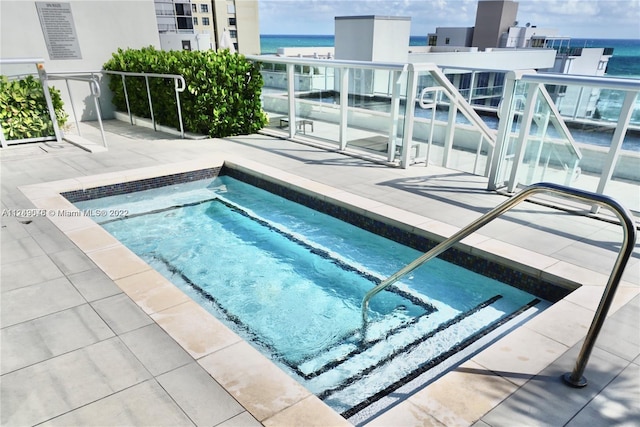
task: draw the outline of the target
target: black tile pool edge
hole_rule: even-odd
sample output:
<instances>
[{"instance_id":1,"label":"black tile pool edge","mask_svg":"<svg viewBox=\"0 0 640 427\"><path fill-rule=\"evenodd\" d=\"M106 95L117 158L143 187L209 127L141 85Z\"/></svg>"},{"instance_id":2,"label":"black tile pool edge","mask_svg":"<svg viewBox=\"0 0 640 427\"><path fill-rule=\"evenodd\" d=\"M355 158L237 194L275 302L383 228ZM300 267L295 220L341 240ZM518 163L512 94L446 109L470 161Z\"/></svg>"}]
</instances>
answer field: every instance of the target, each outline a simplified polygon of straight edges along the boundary
<instances>
[{"instance_id":1,"label":"black tile pool edge","mask_svg":"<svg viewBox=\"0 0 640 427\"><path fill-rule=\"evenodd\" d=\"M151 178L61 193L61 195L73 203L98 198L158 188L165 186L213 178L223 174L265 190L289 200L334 217L422 252L426 252L436 246L439 242L369 217L344 207L338 206L299 191L258 176L226 166L221 166ZM557 302L571 292L570 290L496 262L484 259L455 248L451 248L438 257L442 259L487 277L497 280L551 302Z\"/></svg>"}]
</instances>

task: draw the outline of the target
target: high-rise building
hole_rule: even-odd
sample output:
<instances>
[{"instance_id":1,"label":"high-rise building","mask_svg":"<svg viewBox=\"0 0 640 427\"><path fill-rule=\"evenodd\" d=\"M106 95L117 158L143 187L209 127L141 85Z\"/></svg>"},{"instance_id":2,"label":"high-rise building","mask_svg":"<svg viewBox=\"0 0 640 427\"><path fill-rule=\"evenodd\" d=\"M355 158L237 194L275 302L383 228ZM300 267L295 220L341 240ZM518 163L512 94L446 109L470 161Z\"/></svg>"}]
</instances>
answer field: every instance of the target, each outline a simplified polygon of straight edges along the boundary
<instances>
[{"instance_id":1,"label":"high-rise building","mask_svg":"<svg viewBox=\"0 0 640 427\"><path fill-rule=\"evenodd\" d=\"M508 31L510 27L516 25L518 6L517 2L510 0L479 0L477 6L477 10L472 45L481 49L495 47L499 45L502 34Z\"/></svg>"},{"instance_id":2,"label":"high-rise building","mask_svg":"<svg viewBox=\"0 0 640 427\"><path fill-rule=\"evenodd\" d=\"M163 49L196 49L201 50L227 48L233 47L235 51L244 54L260 54L258 0L154 0L156 5L156 13L161 42Z\"/></svg>"}]
</instances>

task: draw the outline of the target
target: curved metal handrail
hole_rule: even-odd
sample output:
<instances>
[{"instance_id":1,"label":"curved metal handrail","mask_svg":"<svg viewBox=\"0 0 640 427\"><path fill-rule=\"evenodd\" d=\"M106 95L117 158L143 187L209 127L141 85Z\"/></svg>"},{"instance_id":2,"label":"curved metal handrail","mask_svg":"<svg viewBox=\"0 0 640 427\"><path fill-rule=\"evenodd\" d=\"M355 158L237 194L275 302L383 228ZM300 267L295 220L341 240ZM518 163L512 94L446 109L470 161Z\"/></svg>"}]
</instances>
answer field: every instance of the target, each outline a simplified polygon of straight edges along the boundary
<instances>
[{"instance_id":1,"label":"curved metal handrail","mask_svg":"<svg viewBox=\"0 0 640 427\"><path fill-rule=\"evenodd\" d=\"M541 193L553 193L591 203L607 206L616 214L623 228L623 244L617 258L584 343L578 357L573 371L563 375L563 380L572 387L583 387L587 385L587 381L583 375L587 362L612 302L625 267L633 251L636 239L636 232L633 217L630 211L613 198L600 194L590 192L550 183L538 183L531 185L499 205L436 246L426 253L386 279L368 292L363 299L362 306L362 338L366 340L367 313L369 300L378 293L401 278L440 254L491 221L534 194Z\"/></svg>"}]
</instances>

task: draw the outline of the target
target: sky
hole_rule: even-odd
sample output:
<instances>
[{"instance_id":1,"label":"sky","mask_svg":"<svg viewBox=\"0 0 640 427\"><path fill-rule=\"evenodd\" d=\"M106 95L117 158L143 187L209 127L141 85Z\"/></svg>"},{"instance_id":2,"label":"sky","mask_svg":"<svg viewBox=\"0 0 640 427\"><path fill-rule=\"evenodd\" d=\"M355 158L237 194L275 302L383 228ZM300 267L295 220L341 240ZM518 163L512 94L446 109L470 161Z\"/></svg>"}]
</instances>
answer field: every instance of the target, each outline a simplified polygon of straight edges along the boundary
<instances>
[{"instance_id":1,"label":"sky","mask_svg":"<svg viewBox=\"0 0 640 427\"><path fill-rule=\"evenodd\" d=\"M334 16L374 15L411 17L411 35L422 36L435 32L436 27L473 27L475 23L477 0L259 0L260 26L260 34L273 34L330 35L334 34ZM558 35L579 38L599 38L640 39L640 0L518 0L518 24L523 26L527 23L543 28L558 29Z\"/></svg>"}]
</instances>

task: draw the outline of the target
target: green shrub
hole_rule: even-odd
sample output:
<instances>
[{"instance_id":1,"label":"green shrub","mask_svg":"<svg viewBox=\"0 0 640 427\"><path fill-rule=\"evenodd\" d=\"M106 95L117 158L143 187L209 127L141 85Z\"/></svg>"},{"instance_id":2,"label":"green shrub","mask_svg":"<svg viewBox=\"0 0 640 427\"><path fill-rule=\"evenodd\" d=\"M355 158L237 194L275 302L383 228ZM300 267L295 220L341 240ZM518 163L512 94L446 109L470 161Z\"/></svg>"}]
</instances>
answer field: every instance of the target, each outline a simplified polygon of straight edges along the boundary
<instances>
[{"instance_id":1,"label":"green shrub","mask_svg":"<svg viewBox=\"0 0 640 427\"><path fill-rule=\"evenodd\" d=\"M242 55L232 54L226 50L218 51L159 51L152 47L140 49L119 49L103 67L105 70L167 74L181 74L186 81L187 89L179 95L185 131L218 137L255 133L267 124L266 114L262 110L260 99L263 82L262 77L257 66ZM158 123L179 129L173 79L148 78L153 106L154 118ZM144 77L126 77L126 85L131 111L136 116L150 118L150 114ZM121 76L111 75L109 86L113 93L113 103L119 111L127 111Z\"/></svg>"},{"instance_id":2,"label":"green shrub","mask_svg":"<svg viewBox=\"0 0 640 427\"><path fill-rule=\"evenodd\" d=\"M6 76L0 76L0 121L6 140L54 136L53 124L50 118L43 89L40 81L31 76L18 80L9 81ZM49 90L59 127L66 123L68 117L63 108L63 104L60 93L57 89L50 86Z\"/></svg>"}]
</instances>

